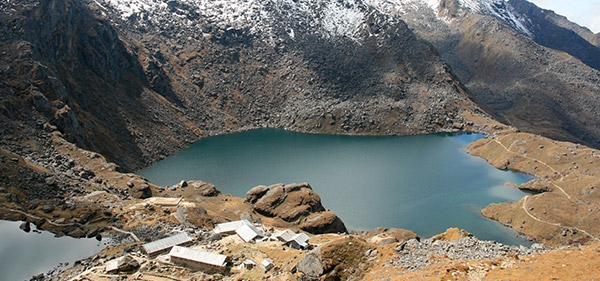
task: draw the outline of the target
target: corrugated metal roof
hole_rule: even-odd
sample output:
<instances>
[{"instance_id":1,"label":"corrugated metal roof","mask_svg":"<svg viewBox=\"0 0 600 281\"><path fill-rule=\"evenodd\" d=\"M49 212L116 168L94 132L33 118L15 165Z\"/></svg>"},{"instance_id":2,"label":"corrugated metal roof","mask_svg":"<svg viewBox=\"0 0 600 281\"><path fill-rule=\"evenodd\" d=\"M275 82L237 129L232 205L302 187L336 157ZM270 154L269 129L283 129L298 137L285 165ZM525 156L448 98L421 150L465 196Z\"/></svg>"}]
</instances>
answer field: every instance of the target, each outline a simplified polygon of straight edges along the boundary
<instances>
[{"instance_id":1,"label":"corrugated metal roof","mask_svg":"<svg viewBox=\"0 0 600 281\"><path fill-rule=\"evenodd\" d=\"M297 234L293 231L289 229L287 229L275 233L273 236L282 241L287 242L291 241L292 240L294 235L296 235Z\"/></svg>"},{"instance_id":2,"label":"corrugated metal roof","mask_svg":"<svg viewBox=\"0 0 600 281\"><path fill-rule=\"evenodd\" d=\"M183 244L188 243L194 240L186 234L188 233L181 233L176 235L148 243L143 245L143 249L147 254L151 255L158 252L166 250L174 246Z\"/></svg>"},{"instance_id":3,"label":"corrugated metal roof","mask_svg":"<svg viewBox=\"0 0 600 281\"><path fill-rule=\"evenodd\" d=\"M178 246L174 246L170 252L171 257L175 257L192 261L205 264L222 267L226 266L227 256L215 253L207 252L199 250L183 247Z\"/></svg>"},{"instance_id":4,"label":"corrugated metal roof","mask_svg":"<svg viewBox=\"0 0 600 281\"><path fill-rule=\"evenodd\" d=\"M182 197L175 198L159 197L152 197L148 199L146 199L150 202L157 205L162 206L177 206L182 201Z\"/></svg>"},{"instance_id":5,"label":"corrugated metal roof","mask_svg":"<svg viewBox=\"0 0 600 281\"><path fill-rule=\"evenodd\" d=\"M292 237L292 240L302 247L307 247L308 245L307 241L309 240L309 236L304 233L300 233L295 235Z\"/></svg>"},{"instance_id":6,"label":"corrugated metal roof","mask_svg":"<svg viewBox=\"0 0 600 281\"><path fill-rule=\"evenodd\" d=\"M252 225L242 225L242 226L235 230L236 234L246 242L248 242L252 240L258 236L263 236L263 232L259 230L255 227Z\"/></svg>"},{"instance_id":7,"label":"corrugated metal roof","mask_svg":"<svg viewBox=\"0 0 600 281\"><path fill-rule=\"evenodd\" d=\"M219 233L225 233L234 232L239 228L245 225L254 226L247 220L238 220L240 221L235 221L218 224L214 229L213 231L218 234Z\"/></svg>"}]
</instances>

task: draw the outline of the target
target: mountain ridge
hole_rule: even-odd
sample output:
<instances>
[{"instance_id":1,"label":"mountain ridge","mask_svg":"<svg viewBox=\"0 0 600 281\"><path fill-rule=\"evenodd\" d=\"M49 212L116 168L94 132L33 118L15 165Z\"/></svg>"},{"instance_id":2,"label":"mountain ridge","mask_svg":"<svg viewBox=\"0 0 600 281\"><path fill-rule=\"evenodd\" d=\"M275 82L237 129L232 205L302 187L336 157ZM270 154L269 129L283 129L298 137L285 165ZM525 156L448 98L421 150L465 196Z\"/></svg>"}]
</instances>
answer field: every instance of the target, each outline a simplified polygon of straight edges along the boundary
<instances>
[{"instance_id":1,"label":"mountain ridge","mask_svg":"<svg viewBox=\"0 0 600 281\"><path fill-rule=\"evenodd\" d=\"M554 14L520 0L509 1L489 1L485 3L502 2L520 16L507 16L499 17L473 12L472 8L460 6L461 1L441 1L440 9L435 11L424 1L411 1L412 5L386 10L395 12L420 36L433 44L476 100L487 106L493 114L500 117L502 121L526 131L562 140L582 143L598 148L600 132L593 117L599 103L598 97L600 77L597 70L592 67L600 56L596 54L599 49L572 31L557 25L539 15ZM555 49L535 42L553 41L553 34L547 34L547 30L558 30L578 40L562 42L573 42L573 47L581 52ZM506 23L503 18L526 18L527 27L531 34L526 34ZM577 58L593 58L585 64Z\"/></svg>"}]
</instances>

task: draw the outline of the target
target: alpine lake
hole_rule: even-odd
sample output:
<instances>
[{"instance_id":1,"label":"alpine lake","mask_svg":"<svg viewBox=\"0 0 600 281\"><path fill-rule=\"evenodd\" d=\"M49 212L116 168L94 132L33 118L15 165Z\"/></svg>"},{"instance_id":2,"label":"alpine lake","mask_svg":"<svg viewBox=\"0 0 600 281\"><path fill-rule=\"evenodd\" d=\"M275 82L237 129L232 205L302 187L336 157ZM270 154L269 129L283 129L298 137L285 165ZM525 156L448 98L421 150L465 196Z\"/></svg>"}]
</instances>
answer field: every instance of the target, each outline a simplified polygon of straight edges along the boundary
<instances>
[{"instance_id":1,"label":"alpine lake","mask_svg":"<svg viewBox=\"0 0 600 281\"><path fill-rule=\"evenodd\" d=\"M480 211L489 204L510 201L517 201L527 194L514 187L533 178L529 175L496 169L483 159L469 155L465 149L468 144L485 136L478 134L440 134L409 136L356 136L309 134L273 129L260 129L238 133L205 138L172 156L137 172L156 184L164 186L174 185L183 180L200 180L212 183L223 193L244 198L248 190L257 185L308 182L320 196L324 207L333 211L343 220L349 230L371 230L378 227L410 229L426 239L451 227L464 229L483 240L494 240L505 244L530 246L532 242L520 237L516 231L482 216Z\"/></svg>"}]
</instances>

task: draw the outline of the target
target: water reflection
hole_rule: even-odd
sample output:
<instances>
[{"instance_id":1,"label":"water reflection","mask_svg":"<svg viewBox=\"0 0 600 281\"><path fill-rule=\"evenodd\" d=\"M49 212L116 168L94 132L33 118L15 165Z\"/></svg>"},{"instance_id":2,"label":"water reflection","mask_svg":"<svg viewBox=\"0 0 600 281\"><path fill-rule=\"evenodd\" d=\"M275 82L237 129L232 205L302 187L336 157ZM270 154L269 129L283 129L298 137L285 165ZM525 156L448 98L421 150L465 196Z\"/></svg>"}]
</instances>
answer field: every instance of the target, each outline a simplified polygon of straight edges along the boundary
<instances>
[{"instance_id":1,"label":"water reflection","mask_svg":"<svg viewBox=\"0 0 600 281\"><path fill-rule=\"evenodd\" d=\"M0 280L29 280L32 276L46 273L51 270L58 267L60 263L72 265L77 260L83 259L93 255L104 248L106 241L102 242L95 239L77 239L66 236L55 238L53 233L42 231L33 231L26 233L18 227L22 222L4 221L0 220Z\"/></svg>"}]
</instances>

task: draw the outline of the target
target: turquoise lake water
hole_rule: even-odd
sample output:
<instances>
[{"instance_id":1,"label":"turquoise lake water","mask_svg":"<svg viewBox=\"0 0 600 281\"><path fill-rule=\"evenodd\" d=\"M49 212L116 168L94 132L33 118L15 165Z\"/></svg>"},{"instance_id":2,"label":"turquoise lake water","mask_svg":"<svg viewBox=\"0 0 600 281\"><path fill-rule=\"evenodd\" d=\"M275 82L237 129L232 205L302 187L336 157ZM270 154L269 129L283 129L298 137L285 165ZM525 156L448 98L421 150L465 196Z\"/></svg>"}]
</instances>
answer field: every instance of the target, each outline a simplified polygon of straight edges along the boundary
<instances>
[{"instance_id":1,"label":"turquoise lake water","mask_svg":"<svg viewBox=\"0 0 600 281\"><path fill-rule=\"evenodd\" d=\"M21 222L6 221L0 220L0 280L29 280L32 276L45 273L55 268L61 263L68 263L70 267L77 260L87 258L101 251L105 246L105 244L95 239L77 239L66 236L55 238L54 234L45 231L37 232L32 231L27 233L18 228ZM32 229L36 229L32 223Z\"/></svg>"},{"instance_id":2,"label":"turquoise lake water","mask_svg":"<svg viewBox=\"0 0 600 281\"><path fill-rule=\"evenodd\" d=\"M451 227L458 227L466 230L485 240L492 240L513 245L530 245L529 241L518 238L515 231L496 222L483 217L480 212L486 205L507 201L518 201L525 193L506 184L510 182L519 184L531 180L530 176L494 168L483 159L469 155L465 150L466 145L483 136L475 134L450 135L446 134L411 136L350 136L306 134L274 129L262 129L240 133L206 138L138 173L159 185L173 185L182 180L200 180L212 183L223 193L241 197L253 186L280 183L308 182L321 197L323 206L339 215L349 229L367 230L379 227L393 227L409 229L426 238L442 232Z\"/></svg>"}]
</instances>

